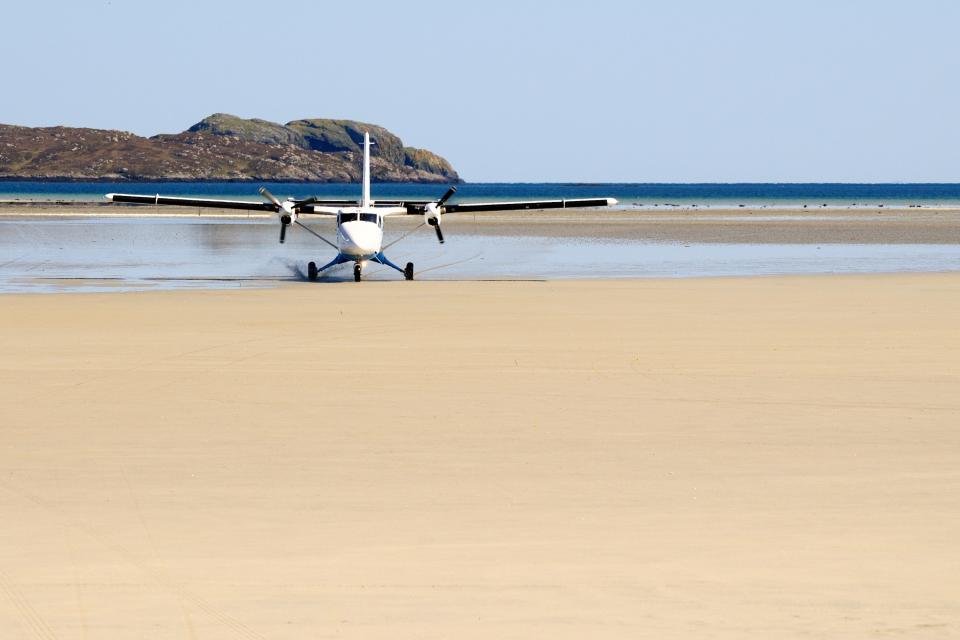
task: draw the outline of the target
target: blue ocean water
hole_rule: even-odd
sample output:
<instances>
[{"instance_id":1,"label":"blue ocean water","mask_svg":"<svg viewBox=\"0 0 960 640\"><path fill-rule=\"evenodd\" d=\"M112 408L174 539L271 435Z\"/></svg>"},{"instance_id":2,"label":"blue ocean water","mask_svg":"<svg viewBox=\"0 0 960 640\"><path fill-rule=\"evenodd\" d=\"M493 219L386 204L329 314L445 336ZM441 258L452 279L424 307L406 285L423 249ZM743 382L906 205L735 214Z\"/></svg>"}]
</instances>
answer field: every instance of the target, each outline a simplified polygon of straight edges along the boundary
<instances>
[{"instance_id":1,"label":"blue ocean water","mask_svg":"<svg viewBox=\"0 0 960 640\"><path fill-rule=\"evenodd\" d=\"M709 183L693 184L633 183L578 184L564 183L466 183L458 186L457 200L464 201L511 199L566 199L605 196L617 198L623 206L736 206L740 204L755 206L878 206L911 206L960 205L960 183L895 183L873 184L829 183L748 183L726 184ZM31 200L100 201L107 192L159 194L178 196L221 197L244 199L258 198L257 189L263 185L279 197L302 197L351 198L359 196L360 186L356 184L201 182L62 182L0 181L0 201ZM439 197L445 190L444 184L376 183L372 188L374 199L430 199Z\"/></svg>"}]
</instances>

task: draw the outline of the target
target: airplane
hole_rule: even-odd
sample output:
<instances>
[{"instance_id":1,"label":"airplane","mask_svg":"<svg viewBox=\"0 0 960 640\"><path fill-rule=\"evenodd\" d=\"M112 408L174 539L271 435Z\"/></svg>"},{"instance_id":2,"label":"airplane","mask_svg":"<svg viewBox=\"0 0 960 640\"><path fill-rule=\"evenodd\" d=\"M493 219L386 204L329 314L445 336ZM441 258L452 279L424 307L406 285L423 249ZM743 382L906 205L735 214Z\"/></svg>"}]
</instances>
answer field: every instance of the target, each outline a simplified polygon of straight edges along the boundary
<instances>
[{"instance_id":1,"label":"airplane","mask_svg":"<svg viewBox=\"0 0 960 640\"><path fill-rule=\"evenodd\" d=\"M282 202L264 187L258 191L268 202L192 198L110 193L104 197L111 203L184 206L271 212L277 214L281 223L279 241L284 244L288 226L292 224L304 229L336 250L337 254L331 261L319 267L312 261L307 264L308 280L315 281L326 269L352 261L354 280L359 282L368 263L372 262L392 268L403 274L406 280L414 280L414 264L408 261L403 269L388 259L383 251L408 235L383 246L384 217L403 215L423 215L424 221L417 228L428 225L434 228L438 241L442 244L446 241L441 230L442 215L451 213L564 208L603 207L618 204L615 198L598 198L470 203L446 203L457 191L453 185L436 201L409 200L399 201L376 201L371 199L370 184L370 135L365 131L361 200L332 200L313 197L297 200L290 198ZM336 218L337 234L335 243L300 222L299 217L306 214Z\"/></svg>"}]
</instances>

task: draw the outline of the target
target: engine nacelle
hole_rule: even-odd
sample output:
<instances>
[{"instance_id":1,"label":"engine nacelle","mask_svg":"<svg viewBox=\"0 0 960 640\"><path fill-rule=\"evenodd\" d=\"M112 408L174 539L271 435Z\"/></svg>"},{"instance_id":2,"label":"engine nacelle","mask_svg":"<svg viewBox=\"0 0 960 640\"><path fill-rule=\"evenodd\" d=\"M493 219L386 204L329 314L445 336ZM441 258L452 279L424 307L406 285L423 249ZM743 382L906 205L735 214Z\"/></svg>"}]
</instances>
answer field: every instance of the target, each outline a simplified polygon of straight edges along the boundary
<instances>
[{"instance_id":1,"label":"engine nacelle","mask_svg":"<svg viewBox=\"0 0 960 640\"><path fill-rule=\"evenodd\" d=\"M434 203L429 203L425 205L424 214L424 219L425 223L435 227L439 227L441 220L441 208Z\"/></svg>"},{"instance_id":2,"label":"engine nacelle","mask_svg":"<svg viewBox=\"0 0 960 640\"><path fill-rule=\"evenodd\" d=\"M283 224L289 224L293 221L297 221L298 214L295 208L295 203L289 200L281 203L280 210L278 213Z\"/></svg>"}]
</instances>

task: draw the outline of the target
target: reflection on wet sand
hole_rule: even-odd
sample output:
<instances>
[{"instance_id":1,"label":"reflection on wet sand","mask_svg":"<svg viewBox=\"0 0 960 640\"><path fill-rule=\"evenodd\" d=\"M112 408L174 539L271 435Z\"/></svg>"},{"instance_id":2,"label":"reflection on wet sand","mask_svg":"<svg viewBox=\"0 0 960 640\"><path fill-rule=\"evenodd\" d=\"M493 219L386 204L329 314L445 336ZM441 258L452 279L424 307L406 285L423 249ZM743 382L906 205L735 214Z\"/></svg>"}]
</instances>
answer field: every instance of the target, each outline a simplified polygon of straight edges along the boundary
<instances>
[{"instance_id":1,"label":"reflection on wet sand","mask_svg":"<svg viewBox=\"0 0 960 640\"><path fill-rule=\"evenodd\" d=\"M520 219L501 216L468 217L444 222L449 242L439 247L430 231L413 234L387 252L395 261L413 261L421 278L435 280L632 278L765 275L785 274L960 271L960 244L950 244L947 233L941 245L919 241L898 243L848 242L842 232L830 243L831 225L861 226L853 237L870 237L881 225L860 221L778 219L747 222L709 215L692 222L650 219L604 223L559 217ZM112 217L27 219L12 217L0 220L0 291L32 291L209 288L256 286L303 279L304 266L309 260L328 261L332 250L305 233L290 233L286 245L278 245L273 220L207 217L139 218ZM419 220L400 219L389 226L386 243L412 229ZM397 281L394 272L372 264L365 273L369 280ZM348 266L328 271L322 282L352 280ZM332 238L335 233L330 223L314 222L315 230ZM786 234L782 225L805 225L803 234ZM923 236L923 222L909 228ZM704 232L721 234L723 238L704 237ZM886 224L905 225L904 221L896 219ZM821 234L824 242L810 242Z\"/></svg>"}]
</instances>

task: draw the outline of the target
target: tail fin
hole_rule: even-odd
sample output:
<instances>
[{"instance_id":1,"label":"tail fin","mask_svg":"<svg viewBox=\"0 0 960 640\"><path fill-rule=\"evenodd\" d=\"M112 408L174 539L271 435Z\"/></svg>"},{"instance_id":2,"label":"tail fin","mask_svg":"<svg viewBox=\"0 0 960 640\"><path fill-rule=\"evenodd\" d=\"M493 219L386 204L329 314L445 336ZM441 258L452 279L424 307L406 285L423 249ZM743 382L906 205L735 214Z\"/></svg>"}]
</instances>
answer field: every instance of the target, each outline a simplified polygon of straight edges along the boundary
<instances>
[{"instance_id":1,"label":"tail fin","mask_svg":"<svg viewBox=\"0 0 960 640\"><path fill-rule=\"evenodd\" d=\"M364 156L362 182L362 207L371 207L370 190L370 141L369 132L364 132Z\"/></svg>"}]
</instances>

